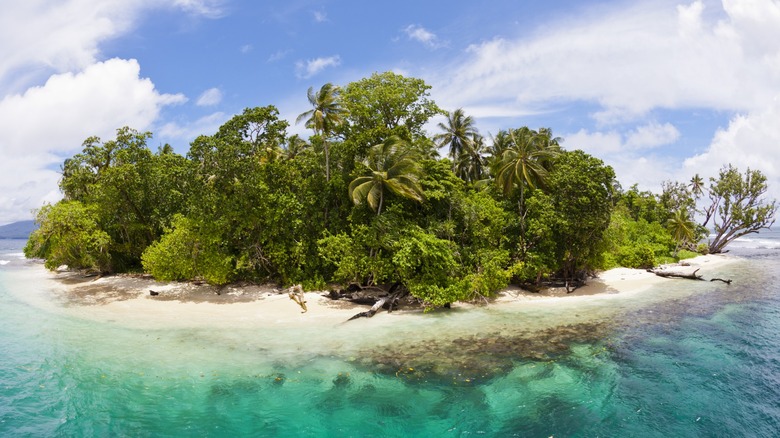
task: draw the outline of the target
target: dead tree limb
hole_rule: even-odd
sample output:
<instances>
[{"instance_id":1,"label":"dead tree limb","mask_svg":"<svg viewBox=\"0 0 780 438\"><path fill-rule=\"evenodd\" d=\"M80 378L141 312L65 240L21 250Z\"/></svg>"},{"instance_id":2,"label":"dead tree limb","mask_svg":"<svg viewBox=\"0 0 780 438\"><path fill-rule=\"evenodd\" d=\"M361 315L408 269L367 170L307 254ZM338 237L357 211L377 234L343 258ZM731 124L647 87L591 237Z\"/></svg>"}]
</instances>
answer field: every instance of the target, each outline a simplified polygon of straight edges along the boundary
<instances>
[{"instance_id":1,"label":"dead tree limb","mask_svg":"<svg viewBox=\"0 0 780 438\"><path fill-rule=\"evenodd\" d=\"M359 313L348 319L350 321L362 317L370 318L380 309L384 307L387 308L389 314L397 306L400 299L406 296L410 292L399 282L397 282L391 286L388 293L384 296L379 297L368 311Z\"/></svg>"},{"instance_id":2,"label":"dead tree limb","mask_svg":"<svg viewBox=\"0 0 780 438\"><path fill-rule=\"evenodd\" d=\"M716 281L720 281L722 282L730 285L733 282L731 281L733 280L729 279L713 278L709 281L711 282Z\"/></svg>"},{"instance_id":3,"label":"dead tree limb","mask_svg":"<svg viewBox=\"0 0 780 438\"><path fill-rule=\"evenodd\" d=\"M370 318L388 301L389 297L386 296L379 299L369 310L365 312L361 312L355 315L347 320L350 321L361 317L365 317Z\"/></svg>"},{"instance_id":4,"label":"dead tree limb","mask_svg":"<svg viewBox=\"0 0 780 438\"><path fill-rule=\"evenodd\" d=\"M700 276L696 274L699 270L699 268L689 274L677 272L652 269L648 271L651 272L658 276L666 278L679 278L695 280L699 280L703 281L704 279Z\"/></svg>"}]
</instances>

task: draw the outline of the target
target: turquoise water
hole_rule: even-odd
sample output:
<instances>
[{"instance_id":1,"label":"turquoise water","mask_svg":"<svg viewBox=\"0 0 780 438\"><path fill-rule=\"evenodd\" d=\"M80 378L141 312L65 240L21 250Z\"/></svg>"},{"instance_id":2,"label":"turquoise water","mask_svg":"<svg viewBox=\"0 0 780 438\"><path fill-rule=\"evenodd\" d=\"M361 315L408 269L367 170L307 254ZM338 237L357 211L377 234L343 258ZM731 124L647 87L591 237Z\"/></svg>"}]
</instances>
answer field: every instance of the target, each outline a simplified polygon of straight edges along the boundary
<instances>
[{"instance_id":1,"label":"turquoise water","mask_svg":"<svg viewBox=\"0 0 780 438\"><path fill-rule=\"evenodd\" d=\"M272 340L284 334L241 329L149 328L84 318L63 298L61 287L41 275L41 266L21 259L21 241L0 241L0 275L0 436L617 436L777 436L780 426L780 251L773 234L758 240L741 242L734 251L746 259L724 267L721 276L735 279L731 286L702 282L674 281L629 302L608 303L614 311L566 306L534 312L474 311L445 313L399 319L405 327L394 327L389 318L366 321L359 332L324 328L321 334L307 333L306 338L320 347L309 353L302 344L280 353ZM347 348L346 336L376 337L378 348Z\"/></svg>"}]
</instances>

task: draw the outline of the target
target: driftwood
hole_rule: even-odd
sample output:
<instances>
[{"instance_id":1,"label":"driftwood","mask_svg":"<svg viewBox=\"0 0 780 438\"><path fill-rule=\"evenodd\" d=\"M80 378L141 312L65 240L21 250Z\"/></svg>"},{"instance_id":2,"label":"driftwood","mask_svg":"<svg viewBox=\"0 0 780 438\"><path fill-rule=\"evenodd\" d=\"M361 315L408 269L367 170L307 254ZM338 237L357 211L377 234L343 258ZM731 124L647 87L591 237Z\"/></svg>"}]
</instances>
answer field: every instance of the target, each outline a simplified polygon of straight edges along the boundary
<instances>
[{"instance_id":1,"label":"driftwood","mask_svg":"<svg viewBox=\"0 0 780 438\"><path fill-rule=\"evenodd\" d=\"M399 283L397 282L392 286L388 292L384 292L384 289L375 288L373 289L378 289L383 292L378 298L374 300L372 307L367 311L358 313L347 320L349 321L363 317L371 318L382 308L386 308L389 314L394 309L392 308L397 307L399 300L408 294L408 290ZM354 298L349 300L353 302L357 302Z\"/></svg>"},{"instance_id":2,"label":"driftwood","mask_svg":"<svg viewBox=\"0 0 780 438\"><path fill-rule=\"evenodd\" d=\"M384 306L387 301L389 297L382 297L374 303L374 305L367 311L358 313L347 320L350 321L361 317L365 317L369 318L373 316L378 310Z\"/></svg>"},{"instance_id":3,"label":"driftwood","mask_svg":"<svg viewBox=\"0 0 780 438\"><path fill-rule=\"evenodd\" d=\"M695 274L700 270L698 269L689 274L677 272L661 270L651 269L647 272L651 272L658 276L666 278L679 278L695 280L704 280L701 276Z\"/></svg>"},{"instance_id":4,"label":"driftwood","mask_svg":"<svg viewBox=\"0 0 780 438\"><path fill-rule=\"evenodd\" d=\"M668 271L663 269L657 269L653 268L646 271L653 273L658 276L666 278L678 278L694 280L705 281L703 277L696 273L701 269L697 269L691 273L684 273L672 271ZM732 280L730 279L712 278L709 282L716 281L720 281L727 284L731 284Z\"/></svg>"},{"instance_id":5,"label":"driftwood","mask_svg":"<svg viewBox=\"0 0 780 438\"><path fill-rule=\"evenodd\" d=\"M722 282L730 285L732 281L731 279L711 278L710 282L716 281L720 281Z\"/></svg>"},{"instance_id":6,"label":"driftwood","mask_svg":"<svg viewBox=\"0 0 780 438\"><path fill-rule=\"evenodd\" d=\"M305 302L302 286L299 284L290 288L288 294L289 298L298 304L303 310L301 313L306 313L307 311L306 300Z\"/></svg>"}]
</instances>

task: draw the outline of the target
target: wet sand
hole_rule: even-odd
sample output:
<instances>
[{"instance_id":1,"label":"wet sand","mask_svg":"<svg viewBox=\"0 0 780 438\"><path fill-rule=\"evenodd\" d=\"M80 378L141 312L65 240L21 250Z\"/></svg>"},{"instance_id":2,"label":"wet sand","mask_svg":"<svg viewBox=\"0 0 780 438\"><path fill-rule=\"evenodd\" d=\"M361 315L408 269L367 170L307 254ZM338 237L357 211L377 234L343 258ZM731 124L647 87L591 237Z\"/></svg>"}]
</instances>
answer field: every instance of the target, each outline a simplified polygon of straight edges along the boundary
<instances>
[{"instance_id":1,"label":"wet sand","mask_svg":"<svg viewBox=\"0 0 780 438\"><path fill-rule=\"evenodd\" d=\"M672 303L709 290L728 286L718 283L663 278L642 270L620 268L604 272L569 294L562 288L552 288L536 293L510 287L488 302L454 303L451 309L437 309L425 314L420 307L390 312L381 311L372 318L347 319L369 307L331 300L322 292L305 293L306 313L283 290L272 285L233 285L220 288L189 283L161 283L147 277L120 275L101 278L80 278L69 273L49 274L59 310L77 318L126 328L143 336L150 333L198 339L205 344L260 353L281 363L306 361L316 357L338 357L358 367L389 374L405 373L409 379L456 379L463 382L486 379L507 372L516 360L551 360L581 342L600 342L609 338L616 327L632 322L642 312L650 312L649 320L658 320L653 311L663 303ZM697 269L707 279L720 276L721 268L739 258L709 255L687 260L688 266L668 267L678 273L690 273Z\"/></svg>"}]
</instances>

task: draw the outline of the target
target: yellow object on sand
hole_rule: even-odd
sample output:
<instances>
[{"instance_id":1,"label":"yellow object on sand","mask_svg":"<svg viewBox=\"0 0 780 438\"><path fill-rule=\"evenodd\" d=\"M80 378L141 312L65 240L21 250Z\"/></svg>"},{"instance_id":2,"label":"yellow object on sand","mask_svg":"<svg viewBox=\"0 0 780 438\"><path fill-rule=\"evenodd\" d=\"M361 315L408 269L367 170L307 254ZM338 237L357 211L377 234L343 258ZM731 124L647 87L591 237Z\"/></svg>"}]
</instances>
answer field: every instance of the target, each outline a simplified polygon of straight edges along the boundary
<instances>
[{"instance_id":1,"label":"yellow object on sand","mask_svg":"<svg viewBox=\"0 0 780 438\"><path fill-rule=\"evenodd\" d=\"M304 301L304 296L301 284L294 286L290 288L290 292L288 294L289 298L294 301L303 309L302 313L306 313L308 309L307 308L305 299Z\"/></svg>"}]
</instances>

